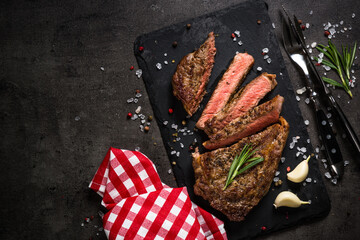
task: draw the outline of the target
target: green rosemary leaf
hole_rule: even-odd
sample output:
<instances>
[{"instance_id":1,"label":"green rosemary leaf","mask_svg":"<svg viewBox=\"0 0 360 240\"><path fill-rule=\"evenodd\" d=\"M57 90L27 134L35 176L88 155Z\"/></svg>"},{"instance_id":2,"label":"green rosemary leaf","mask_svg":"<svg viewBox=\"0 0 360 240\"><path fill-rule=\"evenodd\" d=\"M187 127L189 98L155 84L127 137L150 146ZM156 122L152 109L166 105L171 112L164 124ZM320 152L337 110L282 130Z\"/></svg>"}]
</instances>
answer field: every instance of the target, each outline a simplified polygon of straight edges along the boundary
<instances>
[{"instance_id":1,"label":"green rosemary leaf","mask_svg":"<svg viewBox=\"0 0 360 240\"><path fill-rule=\"evenodd\" d=\"M236 155L230 167L228 175L223 190L225 190L232 182L236 176L245 171L251 167L254 166L260 162L263 161L263 157L251 157L255 154L256 150L252 150L252 148L250 145L246 144L243 148L239 155Z\"/></svg>"},{"instance_id":2,"label":"green rosemary leaf","mask_svg":"<svg viewBox=\"0 0 360 240\"><path fill-rule=\"evenodd\" d=\"M332 79L324 77L322 77L324 81L334 86L343 88L343 85Z\"/></svg>"}]
</instances>

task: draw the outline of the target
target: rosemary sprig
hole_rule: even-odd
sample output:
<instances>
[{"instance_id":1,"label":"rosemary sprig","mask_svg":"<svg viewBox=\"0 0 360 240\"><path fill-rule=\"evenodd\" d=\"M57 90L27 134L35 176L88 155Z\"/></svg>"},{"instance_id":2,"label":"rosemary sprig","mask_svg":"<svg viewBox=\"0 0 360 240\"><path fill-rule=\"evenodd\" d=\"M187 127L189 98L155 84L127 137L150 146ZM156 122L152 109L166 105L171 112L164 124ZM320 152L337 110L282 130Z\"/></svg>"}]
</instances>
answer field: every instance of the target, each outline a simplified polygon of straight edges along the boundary
<instances>
[{"instance_id":1,"label":"rosemary sprig","mask_svg":"<svg viewBox=\"0 0 360 240\"><path fill-rule=\"evenodd\" d=\"M334 44L333 45L330 39L328 42L328 46L326 46L319 44L316 48L321 52L327 57L329 61L323 59L321 63L335 70L339 76L341 80L341 84L334 80L326 77L322 77L324 81L334 86L343 88L352 98L352 94L350 90L350 72L355 56L357 43L355 42L353 49L351 51L351 47L346 46L346 47L342 46L342 54L338 51ZM318 61L318 57L314 57L315 60ZM345 75L346 76L342 75L344 70Z\"/></svg>"},{"instance_id":2,"label":"rosemary sprig","mask_svg":"<svg viewBox=\"0 0 360 240\"><path fill-rule=\"evenodd\" d=\"M252 150L252 147L247 144L243 147L243 148L240 154L235 157L230 167L229 173L224 187L223 190L225 190L233 181L237 176L244 172L248 169L263 161L263 157L252 157L256 151L257 150Z\"/></svg>"}]
</instances>

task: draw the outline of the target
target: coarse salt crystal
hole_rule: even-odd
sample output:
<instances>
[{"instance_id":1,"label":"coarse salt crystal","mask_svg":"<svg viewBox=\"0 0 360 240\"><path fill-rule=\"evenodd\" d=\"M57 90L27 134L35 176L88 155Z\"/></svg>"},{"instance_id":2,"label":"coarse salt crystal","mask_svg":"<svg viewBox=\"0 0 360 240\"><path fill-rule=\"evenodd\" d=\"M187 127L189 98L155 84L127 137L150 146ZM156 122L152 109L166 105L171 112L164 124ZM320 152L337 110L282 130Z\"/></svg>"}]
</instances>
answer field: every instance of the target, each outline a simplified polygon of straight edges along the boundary
<instances>
[{"instance_id":1,"label":"coarse salt crystal","mask_svg":"<svg viewBox=\"0 0 360 240\"><path fill-rule=\"evenodd\" d=\"M305 125L309 125L309 120L306 120L304 121Z\"/></svg>"},{"instance_id":2,"label":"coarse salt crystal","mask_svg":"<svg viewBox=\"0 0 360 240\"><path fill-rule=\"evenodd\" d=\"M330 179L331 178L331 174L328 172L327 172L324 174L326 178Z\"/></svg>"},{"instance_id":3,"label":"coarse salt crystal","mask_svg":"<svg viewBox=\"0 0 360 240\"><path fill-rule=\"evenodd\" d=\"M168 174L171 174L172 172L172 170L170 168L168 171Z\"/></svg>"},{"instance_id":4,"label":"coarse salt crystal","mask_svg":"<svg viewBox=\"0 0 360 240\"><path fill-rule=\"evenodd\" d=\"M279 177L274 177L273 181L276 182L280 181L279 180Z\"/></svg>"},{"instance_id":5,"label":"coarse salt crystal","mask_svg":"<svg viewBox=\"0 0 360 240\"><path fill-rule=\"evenodd\" d=\"M285 157L281 157L281 162L284 163L286 159Z\"/></svg>"},{"instance_id":6,"label":"coarse salt crystal","mask_svg":"<svg viewBox=\"0 0 360 240\"><path fill-rule=\"evenodd\" d=\"M300 101L300 97L298 96L296 96L296 100L299 101Z\"/></svg>"},{"instance_id":7,"label":"coarse salt crystal","mask_svg":"<svg viewBox=\"0 0 360 240\"><path fill-rule=\"evenodd\" d=\"M278 176L280 173L280 171L276 171L275 174L275 176Z\"/></svg>"},{"instance_id":8,"label":"coarse salt crystal","mask_svg":"<svg viewBox=\"0 0 360 240\"><path fill-rule=\"evenodd\" d=\"M176 151L174 150L170 152L171 155L175 155L176 153Z\"/></svg>"},{"instance_id":9,"label":"coarse salt crystal","mask_svg":"<svg viewBox=\"0 0 360 240\"><path fill-rule=\"evenodd\" d=\"M355 16L355 13L352 13L352 18L355 18L356 14Z\"/></svg>"},{"instance_id":10,"label":"coarse salt crystal","mask_svg":"<svg viewBox=\"0 0 360 240\"><path fill-rule=\"evenodd\" d=\"M299 156L301 153L302 152L297 152L296 155L296 157L300 157Z\"/></svg>"},{"instance_id":11,"label":"coarse salt crystal","mask_svg":"<svg viewBox=\"0 0 360 240\"><path fill-rule=\"evenodd\" d=\"M260 71L258 72L262 71L262 67L257 67L257 71Z\"/></svg>"},{"instance_id":12,"label":"coarse salt crystal","mask_svg":"<svg viewBox=\"0 0 360 240\"><path fill-rule=\"evenodd\" d=\"M325 169L327 169L327 164L325 163L323 163Z\"/></svg>"},{"instance_id":13,"label":"coarse salt crystal","mask_svg":"<svg viewBox=\"0 0 360 240\"><path fill-rule=\"evenodd\" d=\"M266 60L269 65L272 61L271 58L267 58Z\"/></svg>"},{"instance_id":14,"label":"coarse salt crystal","mask_svg":"<svg viewBox=\"0 0 360 240\"><path fill-rule=\"evenodd\" d=\"M349 161L347 160L344 161L344 166L345 166L349 165Z\"/></svg>"},{"instance_id":15,"label":"coarse salt crystal","mask_svg":"<svg viewBox=\"0 0 360 240\"><path fill-rule=\"evenodd\" d=\"M293 149L295 145L295 142L291 142L289 147L291 148L289 149Z\"/></svg>"},{"instance_id":16,"label":"coarse salt crystal","mask_svg":"<svg viewBox=\"0 0 360 240\"><path fill-rule=\"evenodd\" d=\"M312 53L312 49L309 49L308 52L311 53Z\"/></svg>"},{"instance_id":17,"label":"coarse salt crystal","mask_svg":"<svg viewBox=\"0 0 360 240\"><path fill-rule=\"evenodd\" d=\"M277 28L275 27L275 23L272 23L272 24L273 29Z\"/></svg>"},{"instance_id":18,"label":"coarse salt crystal","mask_svg":"<svg viewBox=\"0 0 360 240\"><path fill-rule=\"evenodd\" d=\"M305 147L303 147L299 150L304 153L307 151Z\"/></svg>"},{"instance_id":19,"label":"coarse salt crystal","mask_svg":"<svg viewBox=\"0 0 360 240\"><path fill-rule=\"evenodd\" d=\"M305 101L306 104L309 104L310 103L310 99L308 98L306 98Z\"/></svg>"},{"instance_id":20,"label":"coarse salt crystal","mask_svg":"<svg viewBox=\"0 0 360 240\"><path fill-rule=\"evenodd\" d=\"M264 57L264 61L265 60L269 58L269 55L264 55L263 59Z\"/></svg>"},{"instance_id":21,"label":"coarse salt crystal","mask_svg":"<svg viewBox=\"0 0 360 240\"><path fill-rule=\"evenodd\" d=\"M313 14L313 10L311 10L309 14L312 15Z\"/></svg>"},{"instance_id":22,"label":"coarse salt crystal","mask_svg":"<svg viewBox=\"0 0 360 240\"><path fill-rule=\"evenodd\" d=\"M238 41L238 45L240 46L244 44L243 43L240 39L240 41Z\"/></svg>"},{"instance_id":23,"label":"coarse salt crystal","mask_svg":"<svg viewBox=\"0 0 360 240\"><path fill-rule=\"evenodd\" d=\"M100 67L101 71L104 71L105 70L104 67Z\"/></svg>"},{"instance_id":24,"label":"coarse salt crystal","mask_svg":"<svg viewBox=\"0 0 360 240\"><path fill-rule=\"evenodd\" d=\"M335 28L330 28L329 31L331 35L334 35L336 32Z\"/></svg>"},{"instance_id":25,"label":"coarse salt crystal","mask_svg":"<svg viewBox=\"0 0 360 240\"><path fill-rule=\"evenodd\" d=\"M297 89L296 92L296 93L300 95L304 93L305 91L306 93L306 87L302 87L304 88Z\"/></svg>"},{"instance_id":26,"label":"coarse salt crystal","mask_svg":"<svg viewBox=\"0 0 360 240\"><path fill-rule=\"evenodd\" d=\"M164 53L164 56L167 56L167 53Z\"/></svg>"},{"instance_id":27,"label":"coarse salt crystal","mask_svg":"<svg viewBox=\"0 0 360 240\"><path fill-rule=\"evenodd\" d=\"M311 24L307 23L305 24L306 28L309 28L311 26L309 25Z\"/></svg>"},{"instance_id":28,"label":"coarse salt crystal","mask_svg":"<svg viewBox=\"0 0 360 240\"><path fill-rule=\"evenodd\" d=\"M142 124L145 124L146 120L145 121L144 119L140 121Z\"/></svg>"},{"instance_id":29,"label":"coarse salt crystal","mask_svg":"<svg viewBox=\"0 0 360 240\"><path fill-rule=\"evenodd\" d=\"M166 126L168 123L168 121L164 121L163 124L164 125Z\"/></svg>"},{"instance_id":30,"label":"coarse salt crystal","mask_svg":"<svg viewBox=\"0 0 360 240\"><path fill-rule=\"evenodd\" d=\"M135 111L136 114L139 114L141 110L141 106L138 106Z\"/></svg>"},{"instance_id":31,"label":"coarse salt crystal","mask_svg":"<svg viewBox=\"0 0 360 240\"><path fill-rule=\"evenodd\" d=\"M309 183L313 180L309 177L308 179L307 177L305 181Z\"/></svg>"},{"instance_id":32,"label":"coarse salt crystal","mask_svg":"<svg viewBox=\"0 0 360 240\"><path fill-rule=\"evenodd\" d=\"M337 180L338 179L334 178L330 181L335 185L337 184Z\"/></svg>"},{"instance_id":33,"label":"coarse salt crystal","mask_svg":"<svg viewBox=\"0 0 360 240\"><path fill-rule=\"evenodd\" d=\"M176 156L179 157L180 156L180 152L176 152Z\"/></svg>"},{"instance_id":34,"label":"coarse salt crystal","mask_svg":"<svg viewBox=\"0 0 360 240\"><path fill-rule=\"evenodd\" d=\"M136 151L140 151L140 147L136 147L135 150Z\"/></svg>"},{"instance_id":35,"label":"coarse salt crystal","mask_svg":"<svg viewBox=\"0 0 360 240\"><path fill-rule=\"evenodd\" d=\"M315 150L316 153L319 153L320 149L319 151L319 147L316 147Z\"/></svg>"},{"instance_id":36,"label":"coarse salt crystal","mask_svg":"<svg viewBox=\"0 0 360 240\"><path fill-rule=\"evenodd\" d=\"M267 48L263 48L262 51L264 53L268 53L269 51L269 49Z\"/></svg>"},{"instance_id":37,"label":"coarse salt crystal","mask_svg":"<svg viewBox=\"0 0 360 240\"><path fill-rule=\"evenodd\" d=\"M138 70L137 69L135 73L138 78L140 78L142 75L142 71L143 70L139 69Z\"/></svg>"},{"instance_id":38,"label":"coarse salt crystal","mask_svg":"<svg viewBox=\"0 0 360 240\"><path fill-rule=\"evenodd\" d=\"M135 103L138 103L138 98L136 98L132 101Z\"/></svg>"},{"instance_id":39,"label":"coarse salt crystal","mask_svg":"<svg viewBox=\"0 0 360 240\"><path fill-rule=\"evenodd\" d=\"M156 67L159 71L160 69L161 71L162 67L161 63L156 63Z\"/></svg>"},{"instance_id":40,"label":"coarse salt crystal","mask_svg":"<svg viewBox=\"0 0 360 240\"><path fill-rule=\"evenodd\" d=\"M138 115L136 114L134 114L131 118L131 120L134 120L138 119Z\"/></svg>"},{"instance_id":41,"label":"coarse salt crystal","mask_svg":"<svg viewBox=\"0 0 360 240\"><path fill-rule=\"evenodd\" d=\"M183 148L184 148L184 144L182 143L180 143L180 147Z\"/></svg>"},{"instance_id":42,"label":"coarse salt crystal","mask_svg":"<svg viewBox=\"0 0 360 240\"><path fill-rule=\"evenodd\" d=\"M166 65L168 65L168 61L165 60L164 63Z\"/></svg>"},{"instance_id":43,"label":"coarse salt crystal","mask_svg":"<svg viewBox=\"0 0 360 240\"><path fill-rule=\"evenodd\" d=\"M235 33L234 34L238 37L240 37L240 32L241 31L237 30L233 32Z\"/></svg>"}]
</instances>

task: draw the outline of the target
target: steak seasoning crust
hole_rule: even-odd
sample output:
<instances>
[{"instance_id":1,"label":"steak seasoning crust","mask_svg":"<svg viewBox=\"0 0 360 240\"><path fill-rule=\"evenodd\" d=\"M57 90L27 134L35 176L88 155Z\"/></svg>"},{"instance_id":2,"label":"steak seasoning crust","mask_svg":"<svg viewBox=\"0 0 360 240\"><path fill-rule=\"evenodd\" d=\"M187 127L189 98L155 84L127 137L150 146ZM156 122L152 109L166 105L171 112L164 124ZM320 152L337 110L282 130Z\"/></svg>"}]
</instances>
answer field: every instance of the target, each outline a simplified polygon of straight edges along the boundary
<instances>
[{"instance_id":1,"label":"steak seasoning crust","mask_svg":"<svg viewBox=\"0 0 360 240\"><path fill-rule=\"evenodd\" d=\"M206 41L201 45L199 49L193 52L188 54L180 61L174 74L172 80L173 93L182 103L187 113L191 116L196 112L206 92L205 88L209 80L214 63L214 58L216 53L215 42L215 37L213 32L210 32Z\"/></svg>"},{"instance_id":2,"label":"steak seasoning crust","mask_svg":"<svg viewBox=\"0 0 360 240\"><path fill-rule=\"evenodd\" d=\"M279 163L287 138L289 131L289 126L287 122L284 118L280 117L278 123L270 126L260 133L244 138L235 144L229 147L219 149L201 154L197 150L193 155L193 165L196 182L194 186L194 192L208 201L212 207L222 212L232 221L242 221L252 208L257 205L262 198L266 195L270 187ZM251 144L252 148L257 150L254 156L262 156L264 161L249 169L235 178L228 188L223 190L231 164L236 155L240 153L245 144Z\"/></svg>"}]
</instances>

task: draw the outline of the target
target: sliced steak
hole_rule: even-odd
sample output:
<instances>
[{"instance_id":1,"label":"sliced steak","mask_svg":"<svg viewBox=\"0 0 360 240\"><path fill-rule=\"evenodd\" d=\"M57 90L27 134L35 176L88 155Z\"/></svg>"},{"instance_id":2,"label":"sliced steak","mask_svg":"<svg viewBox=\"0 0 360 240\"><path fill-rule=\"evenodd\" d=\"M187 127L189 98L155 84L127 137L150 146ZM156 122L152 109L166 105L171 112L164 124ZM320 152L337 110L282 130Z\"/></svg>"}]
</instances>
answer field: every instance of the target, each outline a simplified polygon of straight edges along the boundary
<instances>
[{"instance_id":1,"label":"sliced steak","mask_svg":"<svg viewBox=\"0 0 360 240\"><path fill-rule=\"evenodd\" d=\"M205 93L206 93L205 88L209 80L214 63L214 58L216 53L215 42L215 37L212 31L208 36L207 40L201 45L199 49L193 52L188 54L180 61L174 74L172 80L173 93L182 103L185 109L190 116L196 112L199 107L199 105L202 100Z\"/></svg>"},{"instance_id":2,"label":"sliced steak","mask_svg":"<svg viewBox=\"0 0 360 240\"><path fill-rule=\"evenodd\" d=\"M230 65L218 83L212 95L196 125L198 129L203 129L206 121L211 118L222 109L235 91L241 84L247 74L250 70L254 63L254 58L250 55L246 53L237 53L234 58Z\"/></svg>"},{"instance_id":3,"label":"sliced steak","mask_svg":"<svg viewBox=\"0 0 360 240\"><path fill-rule=\"evenodd\" d=\"M231 221L242 221L252 208L257 205L262 198L266 195L270 187L280 160L287 138L289 130L289 126L285 119L280 116L279 123L270 126L260 133L245 138L230 147L222 148L202 154L195 152L193 155L193 166L195 174L195 181L194 190L195 194L201 196L210 203L211 206L225 214ZM249 169L235 178L233 182L224 190L223 190L230 167L235 156L239 154L245 145L250 143L253 149L258 149L254 156L262 156L264 161Z\"/></svg>"},{"instance_id":4,"label":"sliced steak","mask_svg":"<svg viewBox=\"0 0 360 240\"><path fill-rule=\"evenodd\" d=\"M238 92L234 96L226 105L224 108L211 118L206 121L204 130L209 136L221 130L222 129L233 120L243 115L258 104L261 99L277 85L275 78L277 77L273 74L263 73L253 80Z\"/></svg>"},{"instance_id":5,"label":"sliced steak","mask_svg":"<svg viewBox=\"0 0 360 240\"><path fill-rule=\"evenodd\" d=\"M208 137L211 139L203 143L204 147L211 150L229 145L243 138L253 134L259 131L273 123L278 121L284 99L282 96L278 95L272 99L256 107L251 110L246 114L235 119L218 132Z\"/></svg>"}]
</instances>

